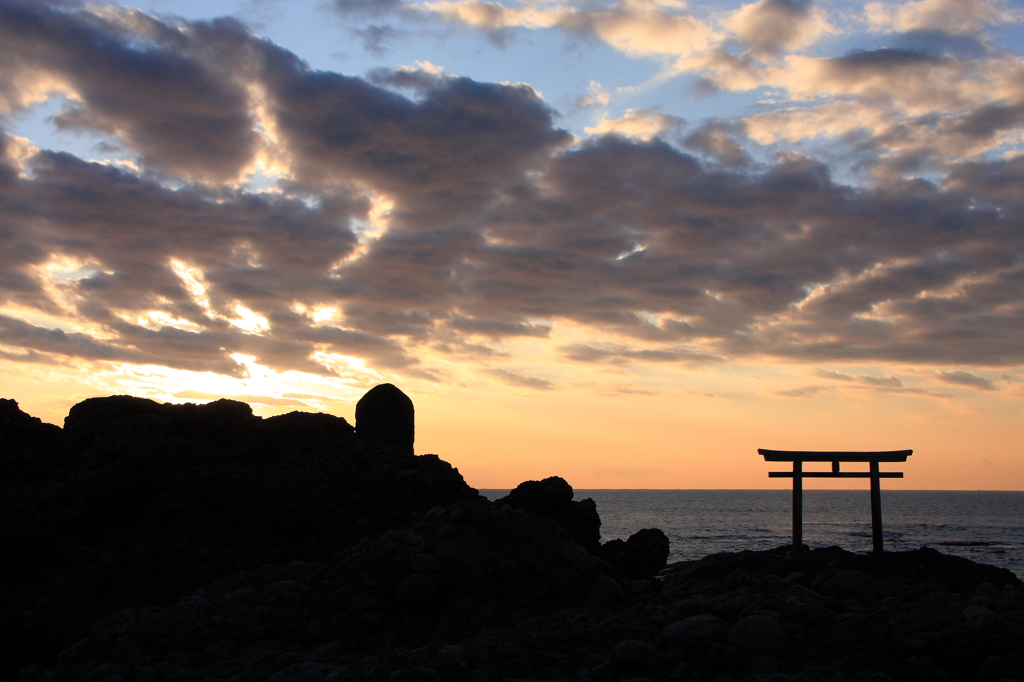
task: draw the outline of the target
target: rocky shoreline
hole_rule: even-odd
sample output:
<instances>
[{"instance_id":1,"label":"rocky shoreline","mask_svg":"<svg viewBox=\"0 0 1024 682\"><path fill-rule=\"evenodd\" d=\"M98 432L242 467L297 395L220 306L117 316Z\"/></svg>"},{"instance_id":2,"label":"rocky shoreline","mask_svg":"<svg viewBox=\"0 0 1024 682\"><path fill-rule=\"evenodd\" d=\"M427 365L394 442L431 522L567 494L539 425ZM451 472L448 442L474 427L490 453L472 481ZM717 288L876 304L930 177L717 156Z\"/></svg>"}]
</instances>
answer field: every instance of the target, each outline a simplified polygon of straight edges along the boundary
<instances>
[{"instance_id":1,"label":"rocky shoreline","mask_svg":"<svg viewBox=\"0 0 1024 682\"><path fill-rule=\"evenodd\" d=\"M343 419L298 413L260 420L243 404L224 400L204 406L166 406L136 398L114 397L79 403L62 429L39 424L9 401L0 404L0 469L4 496L0 540L7 548L0 614L6 666L0 679L127 682L194 680L301 682L348 680L470 681L561 680L579 681L742 680L1024 680L1024 586L1011 572L926 549L870 556L825 547L792 555L787 549L725 554L664 566L668 548L659 530L642 529L628 541L600 544L597 511L592 501L574 501L570 486L558 478L524 484L497 503L481 497L438 457L359 438Z\"/></svg>"}]
</instances>

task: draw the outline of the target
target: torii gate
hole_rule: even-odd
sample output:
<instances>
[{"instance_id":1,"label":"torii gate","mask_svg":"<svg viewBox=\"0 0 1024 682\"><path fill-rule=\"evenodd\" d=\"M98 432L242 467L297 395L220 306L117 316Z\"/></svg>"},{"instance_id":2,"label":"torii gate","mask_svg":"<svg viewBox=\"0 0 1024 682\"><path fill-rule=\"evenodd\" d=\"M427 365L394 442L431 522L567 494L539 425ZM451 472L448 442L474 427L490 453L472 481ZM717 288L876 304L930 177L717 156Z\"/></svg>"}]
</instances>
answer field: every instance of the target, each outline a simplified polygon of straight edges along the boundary
<instances>
[{"instance_id":1,"label":"torii gate","mask_svg":"<svg viewBox=\"0 0 1024 682\"><path fill-rule=\"evenodd\" d=\"M794 469L790 472L769 472L769 478L793 478L793 551L798 552L802 547L802 478L871 478L871 510L873 551L879 554L883 552L880 482L880 478L903 478L903 472L880 472L878 462L905 462L914 450L862 452L846 451L784 451L759 448L758 452L769 462L792 461ZM870 464L869 472L841 472L840 462L866 462ZM832 462L832 470L824 472L803 472L803 462Z\"/></svg>"}]
</instances>

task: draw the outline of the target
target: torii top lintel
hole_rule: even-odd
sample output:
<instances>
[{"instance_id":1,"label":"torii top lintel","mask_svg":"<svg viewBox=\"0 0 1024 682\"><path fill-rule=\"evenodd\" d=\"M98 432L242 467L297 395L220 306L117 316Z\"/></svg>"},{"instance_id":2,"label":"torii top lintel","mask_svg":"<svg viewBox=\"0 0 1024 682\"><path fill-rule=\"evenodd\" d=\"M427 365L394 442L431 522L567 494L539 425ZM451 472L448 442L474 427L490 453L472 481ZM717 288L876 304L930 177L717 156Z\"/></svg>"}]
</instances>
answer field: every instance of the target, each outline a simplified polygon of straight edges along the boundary
<instances>
[{"instance_id":1,"label":"torii top lintel","mask_svg":"<svg viewBox=\"0 0 1024 682\"><path fill-rule=\"evenodd\" d=\"M904 450L881 451L789 451L759 448L758 453L763 455L765 460L770 462L783 461L826 462L838 461L845 462L905 462L914 451L910 449Z\"/></svg>"}]
</instances>

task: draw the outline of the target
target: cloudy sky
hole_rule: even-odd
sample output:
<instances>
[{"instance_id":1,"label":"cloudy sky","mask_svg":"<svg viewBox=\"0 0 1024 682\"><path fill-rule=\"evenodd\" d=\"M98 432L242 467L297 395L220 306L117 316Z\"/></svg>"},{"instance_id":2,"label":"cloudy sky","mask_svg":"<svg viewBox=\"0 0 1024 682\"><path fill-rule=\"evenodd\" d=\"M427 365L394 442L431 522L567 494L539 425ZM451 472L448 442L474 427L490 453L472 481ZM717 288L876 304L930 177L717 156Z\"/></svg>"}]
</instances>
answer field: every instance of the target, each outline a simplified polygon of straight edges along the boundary
<instances>
[{"instance_id":1,"label":"cloudy sky","mask_svg":"<svg viewBox=\"0 0 1024 682\"><path fill-rule=\"evenodd\" d=\"M435 452L458 465L472 486L506 488L526 479L560 473L576 487L777 487L755 449L916 449L897 488L1024 488L1024 3L980 0L684 2L680 0L140 0L135 6L55 0L0 0L0 392L43 419L60 424L70 405L88 396L128 393L177 402L237 397L265 416L297 409L327 411L352 419L354 400L375 383L395 382L417 402L418 452Z\"/></svg>"}]
</instances>

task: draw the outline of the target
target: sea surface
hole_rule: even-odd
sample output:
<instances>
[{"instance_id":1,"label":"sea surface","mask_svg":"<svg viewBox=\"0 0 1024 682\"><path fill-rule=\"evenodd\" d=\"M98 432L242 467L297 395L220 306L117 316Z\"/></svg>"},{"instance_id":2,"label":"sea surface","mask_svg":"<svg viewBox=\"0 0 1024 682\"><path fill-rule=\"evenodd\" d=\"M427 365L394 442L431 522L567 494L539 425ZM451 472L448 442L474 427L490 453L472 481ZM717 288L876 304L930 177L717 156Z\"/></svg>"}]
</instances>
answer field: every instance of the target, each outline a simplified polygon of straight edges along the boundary
<instances>
[{"instance_id":1,"label":"sea surface","mask_svg":"<svg viewBox=\"0 0 1024 682\"><path fill-rule=\"evenodd\" d=\"M641 528L659 527L671 540L669 562L698 559L713 553L771 549L792 541L792 498L790 490L575 490L574 499L594 498L602 523L602 540L624 539ZM1024 492L978 491L890 491L882 490L883 533L885 550L911 550L925 546L983 563L1007 568L1024 578ZM803 541L811 547L838 546L853 552L871 551L870 499L868 490L804 490ZM509 490L480 490L481 494L492 500L508 494Z\"/></svg>"}]
</instances>

